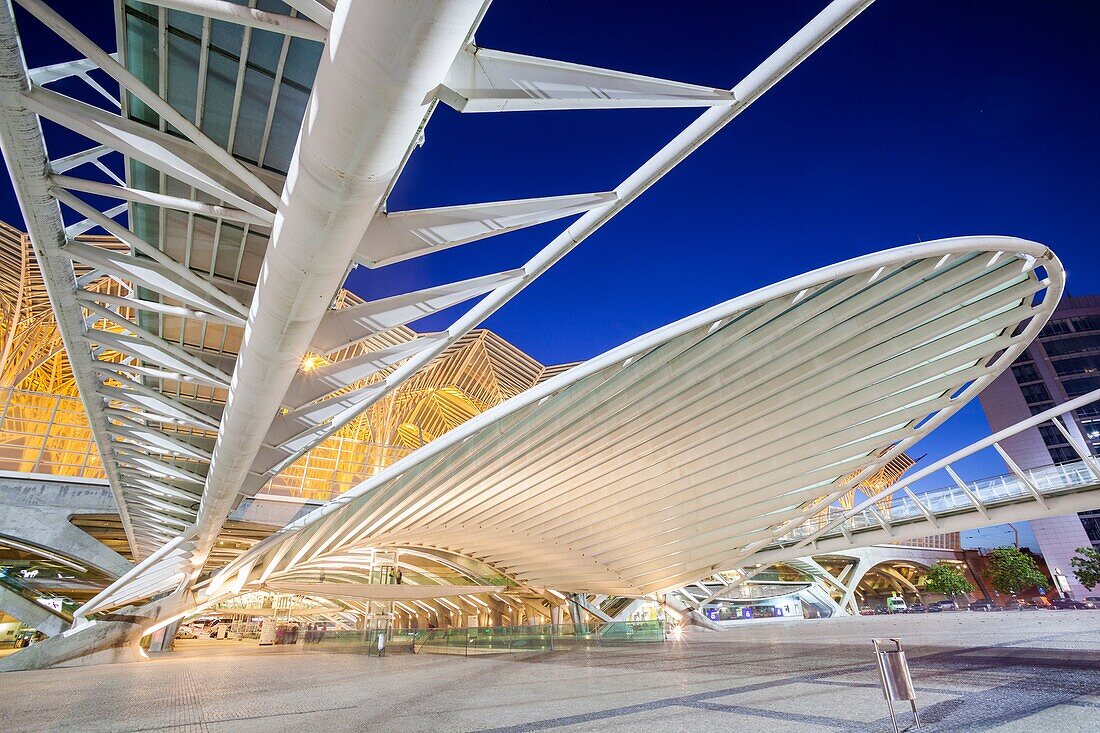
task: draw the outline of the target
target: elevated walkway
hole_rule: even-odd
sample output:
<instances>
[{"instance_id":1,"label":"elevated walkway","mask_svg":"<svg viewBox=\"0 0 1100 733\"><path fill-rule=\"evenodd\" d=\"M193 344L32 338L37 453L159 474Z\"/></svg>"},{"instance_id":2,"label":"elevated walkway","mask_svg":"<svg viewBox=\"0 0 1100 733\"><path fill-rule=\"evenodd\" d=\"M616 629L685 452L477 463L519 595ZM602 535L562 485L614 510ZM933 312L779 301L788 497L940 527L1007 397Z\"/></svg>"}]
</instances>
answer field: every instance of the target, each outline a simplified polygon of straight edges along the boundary
<instances>
[{"instance_id":1,"label":"elevated walkway","mask_svg":"<svg viewBox=\"0 0 1100 733\"><path fill-rule=\"evenodd\" d=\"M733 568L761 567L797 558L999 524L1068 514L1100 507L1100 462L1078 431L1066 423L1065 414L1100 401L1100 390L1094 390L982 439L906 477L848 510L831 505L809 518L779 526L772 539L756 542L734 561ZM1075 451L1080 460L1021 470L999 443L1019 433L1046 425L1058 431ZM989 448L995 451L1009 470L1003 475L965 482L951 465ZM942 473L945 487L917 494L911 488L916 482ZM758 571L749 571L737 582L743 582Z\"/></svg>"},{"instance_id":2,"label":"elevated walkway","mask_svg":"<svg viewBox=\"0 0 1100 733\"><path fill-rule=\"evenodd\" d=\"M906 490L903 496L895 496L889 508L871 506L853 514L834 508L790 532L772 544L756 557L756 561L773 561L808 538L812 538L812 555L924 537L929 535L1094 509L1100 505L1100 478L1089 463L1083 460L1019 471L970 482L958 480L955 485L918 494Z\"/></svg>"}]
</instances>

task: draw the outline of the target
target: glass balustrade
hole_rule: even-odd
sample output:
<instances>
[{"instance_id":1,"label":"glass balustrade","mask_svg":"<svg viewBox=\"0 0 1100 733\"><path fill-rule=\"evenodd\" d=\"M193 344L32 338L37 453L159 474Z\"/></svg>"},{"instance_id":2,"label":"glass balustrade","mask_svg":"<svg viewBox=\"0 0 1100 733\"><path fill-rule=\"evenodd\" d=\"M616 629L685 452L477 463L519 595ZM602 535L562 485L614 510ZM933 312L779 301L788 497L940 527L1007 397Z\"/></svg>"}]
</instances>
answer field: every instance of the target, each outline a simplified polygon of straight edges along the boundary
<instances>
[{"instance_id":1,"label":"glass balustrade","mask_svg":"<svg viewBox=\"0 0 1100 733\"><path fill-rule=\"evenodd\" d=\"M966 484L967 489L986 507L1034 499L1033 489L1042 495L1055 495L1097 483L1098 478L1084 461L1078 461L1023 470L1026 483L1013 473L980 479ZM976 507L970 496L960 486L955 485L929 491L917 495L920 505L911 497L899 491L887 506L866 509L852 516L821 536L828 537L842 535L842 528L852 533L871 528L881 528L883 520L893 525L926 519L925 511L941 516L963 511L975 511ZM846 511L838 507L831 507L781 537L776 544L781 546L793 543L814 534L843 517Z\"/></svg>"},{"instance_id":2,"label":"glass balustrade","mask_svg":"<svg viewBox=\"0 0 1100 733\"><path fill-rule=\"evenodd\" d=\"M663 642L665 638L664 622L658 621L638 621L634 622L606 622L577 624L423 629L390 629L385 631L385 649L389 654L406 652L448 654L467 656L486 654L513 653L620 647L634 644ZM328 630L318 639L306 644L306 648L323 651L341 651L371 654L377 653L379 629L350 630Z\"/></svg>"}]
</instances>

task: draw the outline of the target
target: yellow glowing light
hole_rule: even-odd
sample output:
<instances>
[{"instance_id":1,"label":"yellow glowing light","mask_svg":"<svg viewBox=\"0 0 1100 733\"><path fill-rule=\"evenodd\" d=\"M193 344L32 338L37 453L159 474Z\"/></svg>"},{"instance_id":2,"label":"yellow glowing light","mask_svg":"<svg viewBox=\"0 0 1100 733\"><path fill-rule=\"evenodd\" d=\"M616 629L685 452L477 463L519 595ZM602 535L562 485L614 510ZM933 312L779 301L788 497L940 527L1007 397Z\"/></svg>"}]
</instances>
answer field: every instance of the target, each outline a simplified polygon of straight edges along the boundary
<instances>
[{"instance_id":1,"label":"yellow glowing light","mask_svg":"<svg viewBox=\"0 0 1100 733\"><path fill-rule=\"evenodd\" d=\"M315 355L308 355L303 359L302 366L302 371L308 372L321 366L324 362L323 357Z\"/></svg>"}]
</instances>

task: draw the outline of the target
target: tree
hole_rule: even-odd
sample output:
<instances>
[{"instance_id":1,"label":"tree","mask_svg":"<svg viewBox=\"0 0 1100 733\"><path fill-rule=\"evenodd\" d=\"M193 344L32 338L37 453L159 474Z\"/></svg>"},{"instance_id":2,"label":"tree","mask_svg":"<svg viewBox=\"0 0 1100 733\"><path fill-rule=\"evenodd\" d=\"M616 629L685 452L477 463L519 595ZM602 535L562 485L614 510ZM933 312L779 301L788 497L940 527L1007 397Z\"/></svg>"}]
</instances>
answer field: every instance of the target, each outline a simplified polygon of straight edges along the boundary
<instances>
[{"instance_id":1,"label":"tree","mask_svg":"<svg viewBox=\"0 0 1100 733\"><path fill-rule=\"evenodd\" d=\"M991 552L987 574L992 586L999 592L1013 594L1030 587L1048 585L1048 580L1038 568L1032 556L1014 547L1000 547Z\"/></svg>"},{"instance_id":2,"label":"tree","mask_svg":"<svg viewBox=\"0 0 1100 733\"><path fill-rule=\"evenodd\" d=\"M945 562L938 562L926 571L924 586L927 591L948 596L954 600L959 595L972 592L975 588L966 578L964 573L955 565Z\"/></svg>"},{"instance_id":3,"label":"tree","mask_svg":"<svg viewBox=\"0 0 1100 733\"><path fill-rule=\"evenodd\" d=\"M1091 590L1100 583L1100 551L1093 548L1076 548L1076 554L1071 560L1073 573L1081 584Z\"/></svg>"}]
</instances>

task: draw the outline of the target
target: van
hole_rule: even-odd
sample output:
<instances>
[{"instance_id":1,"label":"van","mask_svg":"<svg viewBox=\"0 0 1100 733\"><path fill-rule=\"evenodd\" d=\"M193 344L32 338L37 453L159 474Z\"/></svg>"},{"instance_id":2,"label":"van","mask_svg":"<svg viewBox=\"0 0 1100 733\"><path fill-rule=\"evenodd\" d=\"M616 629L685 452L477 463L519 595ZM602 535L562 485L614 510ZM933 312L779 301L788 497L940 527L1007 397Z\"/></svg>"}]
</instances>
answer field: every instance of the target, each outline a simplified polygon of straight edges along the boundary
<instances>
[{"instance_id":1,"label":"van","mask_svg":"<svg viewBox=\"0 0 1100 733\"><path fill-rule=\"evenodd\" d=\"M903 598L899 597L892 597L887 599L887 609L889 613L905 613L907 610L907 606Z\"/></svg>"}]
</instances>

